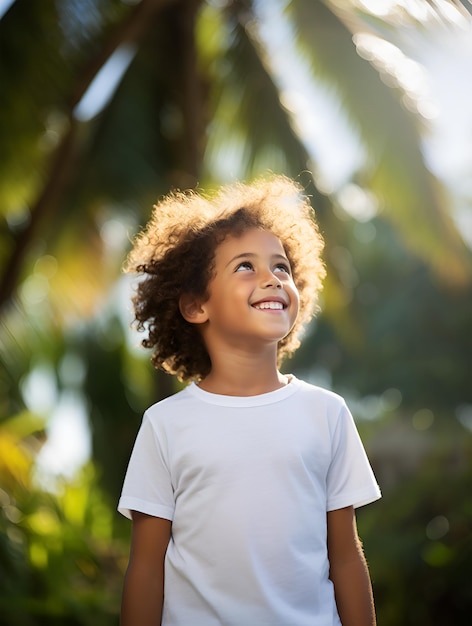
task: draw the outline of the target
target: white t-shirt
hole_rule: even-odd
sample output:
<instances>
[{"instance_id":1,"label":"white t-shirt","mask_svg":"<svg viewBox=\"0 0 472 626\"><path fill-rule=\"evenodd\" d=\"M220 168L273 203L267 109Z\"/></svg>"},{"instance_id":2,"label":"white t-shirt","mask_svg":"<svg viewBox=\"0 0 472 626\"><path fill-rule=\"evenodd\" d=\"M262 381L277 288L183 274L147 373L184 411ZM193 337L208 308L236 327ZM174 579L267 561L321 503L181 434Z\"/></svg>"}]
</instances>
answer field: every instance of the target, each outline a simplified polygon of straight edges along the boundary
<instances>
[{"instance_id":1,"label":"white t-shirt","mask_svg":"<svg viewBox=\"0 0 472 626\"><path fill-rule=\"evenodd\" d=\"M163 626L340 626L326 553L327 512L351 505L358 507L380 498L380 492L350 413L341 397L292 377L290 383L275 391L257 396L237 397L208 393L193 383L181 392L154 405L147 410L132 453L118 508L128 518L132 510L172 520L172 537L166 554Z\"/></svg>"}]
</instances>

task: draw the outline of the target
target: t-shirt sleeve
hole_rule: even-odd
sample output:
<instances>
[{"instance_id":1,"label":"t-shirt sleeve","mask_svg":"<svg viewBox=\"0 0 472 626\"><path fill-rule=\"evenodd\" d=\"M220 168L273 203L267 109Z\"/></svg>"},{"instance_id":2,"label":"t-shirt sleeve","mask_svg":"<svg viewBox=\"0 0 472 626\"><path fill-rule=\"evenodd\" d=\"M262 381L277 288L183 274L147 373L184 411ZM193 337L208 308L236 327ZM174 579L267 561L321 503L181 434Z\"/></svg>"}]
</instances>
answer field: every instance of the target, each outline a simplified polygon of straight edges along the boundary
<instances>
[{"instance_id":1,"label":"t-shirt sleeve","mask_svg":"<svg viewBox=\"0 0 472 626\"><path fill-rule=\"evenodd\" d=\"M348 506L360 507L376 500L382 496L352 416L347 407L343 401L332 435L332 458L327 477L327 511L339 509Z\"/></svg>"},{"instance_id":2,"label":"t-shirt sleeve","mask_svg":"<svg viewBox=\"0 0 472 626\"><path fill-rule=\"evenodd\" d=\"M131 511L135 510L153 516L172 520L174 513L174 501L172 483L163 446L163 442L159 439L150 419L146 412L133 448L125 477L121 495L118 506L118 511L131 520Z\"/></svg>"}]
</instances>

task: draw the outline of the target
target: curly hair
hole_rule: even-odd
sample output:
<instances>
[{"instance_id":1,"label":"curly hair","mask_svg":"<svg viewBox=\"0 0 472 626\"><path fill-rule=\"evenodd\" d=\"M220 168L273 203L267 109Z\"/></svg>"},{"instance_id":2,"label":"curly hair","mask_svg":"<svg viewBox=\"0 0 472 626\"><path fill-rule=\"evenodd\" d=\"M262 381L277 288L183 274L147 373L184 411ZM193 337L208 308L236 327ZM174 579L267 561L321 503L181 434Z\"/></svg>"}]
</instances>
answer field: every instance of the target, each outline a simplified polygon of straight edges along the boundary
<instances>
[{"instance_id":1,"label":"curly hair","mask_svg":"<svg viewBox=\"0 0 472 626\"><path fill-rule=\"evenodd\" d=\"M225 186L212 196L206 196L195 191L173 192L163 198L154 208L151 218L143 231L136 236L133 247L124 266L124 270L142 275L133 300L136 324L139 331L147 331L147 336L142 342L143 346L152 350L152 362L154 366L185 380L204 378L211 371L211 362L200 333L194 325L186 321L180 313L179 300L183 293L205 299L209 296L207 288L214 271L214 259L217 246L229 235L237 237L253 227L272 232L281 241L292 269L293 279L299 292L299 312L294 328L278 343L278 364L298 347L300 331L317 309L317 296L322 287L325 270L321 257L323 242L309 201L298 184L284 176L272 176L249 184L237 183Z\"/></svg>"}]
</instances>

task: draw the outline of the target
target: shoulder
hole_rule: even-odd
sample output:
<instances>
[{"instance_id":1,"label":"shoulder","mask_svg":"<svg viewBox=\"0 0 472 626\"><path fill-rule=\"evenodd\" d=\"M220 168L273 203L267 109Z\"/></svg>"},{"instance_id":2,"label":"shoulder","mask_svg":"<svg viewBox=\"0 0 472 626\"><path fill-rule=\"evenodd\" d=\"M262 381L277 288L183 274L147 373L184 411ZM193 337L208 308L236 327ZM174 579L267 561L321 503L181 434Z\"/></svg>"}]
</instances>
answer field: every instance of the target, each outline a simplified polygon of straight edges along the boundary
<instances>
[{"instance_id":1,"label":"shoulder","mask_svg":"<svg viewBox=\"0 0 472 626\"><path fill-rule=\"evenodd\" d=\"M147 408L144 414L144 420L149 422L154 425L161 422L171 419L178 415L186 414L193 409L198 401L196 399L189 391L189 386L168 397L155 403Z\"/></svg>"},{"instance_id":2,"label":"shoulder","mask_svg":"<svg viewBox=\"0 0 472 626\"><path fill-rule=\"evenodd\" d=\"M343 397L332 391L297 378L293 377L292 385L293 383L297 386L298 396L312 402L322 403L324 406L339 410L346 407L346 403Z\"/></svg>"}]
</instances>

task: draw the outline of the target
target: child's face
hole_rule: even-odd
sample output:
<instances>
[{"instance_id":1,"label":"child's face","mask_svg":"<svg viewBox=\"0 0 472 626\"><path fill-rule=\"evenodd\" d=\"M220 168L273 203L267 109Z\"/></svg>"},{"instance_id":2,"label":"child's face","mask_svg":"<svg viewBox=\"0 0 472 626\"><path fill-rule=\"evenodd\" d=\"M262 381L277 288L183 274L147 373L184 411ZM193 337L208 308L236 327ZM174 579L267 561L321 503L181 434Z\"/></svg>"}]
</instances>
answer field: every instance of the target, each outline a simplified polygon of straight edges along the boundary
<instances>
[{"instance_id":1,"label":"child's face","mask_svg":"<svg viewBox=\"0 0 472 626\"><path fill-rule=\"evenodd\" d=\"M218 342L219 346L254 349L269 344L276 344L289 333L295 322L298 313L299 299L298 292L291 275L290 265L280 240L270 232L252 228L238 237L228 236L217 248L215 254L215 273L208 286L209 299L201 305L205 313L204 341L211 352L211 342Z\"/></svg>"}]
</instances>

